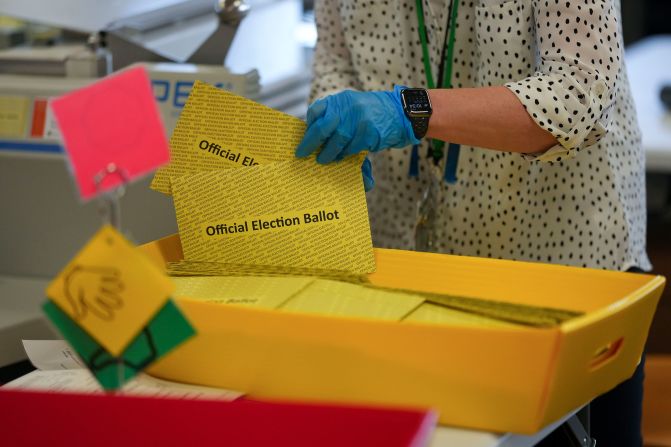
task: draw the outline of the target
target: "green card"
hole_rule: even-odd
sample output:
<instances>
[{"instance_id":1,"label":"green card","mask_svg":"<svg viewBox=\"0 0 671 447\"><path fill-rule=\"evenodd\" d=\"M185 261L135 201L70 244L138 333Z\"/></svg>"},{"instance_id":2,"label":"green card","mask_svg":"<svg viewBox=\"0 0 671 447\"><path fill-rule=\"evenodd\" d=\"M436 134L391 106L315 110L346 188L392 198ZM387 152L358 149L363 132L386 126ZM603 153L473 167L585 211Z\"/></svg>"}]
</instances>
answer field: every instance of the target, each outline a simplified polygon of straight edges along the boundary
<instances>
[{"instance_id":1,"label":"green card","mask_svg":"<svg viewBox=\"0 0 671 447\"><path fill-rule=\"evenodd\" d=\"M87 365L104 389L109 390L117 389L145 368L197 333L177 307L173 300L169 299L119 357L114 357L100 345L55 304L50 299L42 306L48 317Z\"/></svg>"}]
</instances>

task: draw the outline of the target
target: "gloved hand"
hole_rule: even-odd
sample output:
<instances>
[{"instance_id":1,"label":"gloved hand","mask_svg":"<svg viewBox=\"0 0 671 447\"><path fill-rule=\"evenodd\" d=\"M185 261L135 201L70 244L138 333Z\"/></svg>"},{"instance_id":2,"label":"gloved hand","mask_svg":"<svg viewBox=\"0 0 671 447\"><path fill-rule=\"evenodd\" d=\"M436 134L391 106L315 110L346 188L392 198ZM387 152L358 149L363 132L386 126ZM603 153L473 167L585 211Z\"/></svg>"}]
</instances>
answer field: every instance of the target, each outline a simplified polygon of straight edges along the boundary
<instances>
[{"instance_id":1,"label":"gloved hand","mask_svg":"<svg viewBox=\"0 0 671 447\"><path fill-rule=\"evenodd\" d=\"M374 152L389 148L400 148L419 143L414 135L411 124L405 115L401 104L400 91L403 87L397 85L393 91L359 92L348 90L316 101L310 105L307 115L307 129L303 139L296 150L296 157L308 156L322 146L317 158L318 163L328 163L365 150Z\"/></svg>"}]
</instances>

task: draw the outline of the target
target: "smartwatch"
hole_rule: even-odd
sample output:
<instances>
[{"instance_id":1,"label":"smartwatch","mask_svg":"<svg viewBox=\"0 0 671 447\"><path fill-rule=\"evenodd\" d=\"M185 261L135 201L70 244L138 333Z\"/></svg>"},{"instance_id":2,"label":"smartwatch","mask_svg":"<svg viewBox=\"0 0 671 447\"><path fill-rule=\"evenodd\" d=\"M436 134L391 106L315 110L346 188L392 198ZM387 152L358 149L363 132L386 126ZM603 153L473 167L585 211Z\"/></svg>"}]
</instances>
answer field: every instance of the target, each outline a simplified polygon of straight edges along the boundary
<instances>
[{"instance_id":1,"label":"smartwatch","mask_svg":"<svg viewBox=\"0 0 671 447\"><path fill-rule=\"evenodd\" d=\"M409 120L413 129L414 136L418 139L423 138L428 130L429 120L432 114L432 108L429 96L427 90L422 88L405 88L400 91L402 106L405 114Z\"/></svg>"}]
</instances>

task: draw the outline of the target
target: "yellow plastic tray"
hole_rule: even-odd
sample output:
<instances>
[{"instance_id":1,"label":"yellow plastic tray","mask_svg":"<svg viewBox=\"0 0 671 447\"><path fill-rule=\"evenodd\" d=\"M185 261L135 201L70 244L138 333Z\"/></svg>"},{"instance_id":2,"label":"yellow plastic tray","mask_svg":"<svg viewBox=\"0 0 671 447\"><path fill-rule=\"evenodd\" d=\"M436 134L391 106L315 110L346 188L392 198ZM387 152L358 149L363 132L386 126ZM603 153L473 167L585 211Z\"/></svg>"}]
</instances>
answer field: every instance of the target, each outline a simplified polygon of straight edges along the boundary
<instances>
[{"instance_id":1,"label":"yellow plastic tray","mask_svg":"<svg viewBox=\"0 0 671 447\"><path fill-rule=\"evenodd\" d=\"M556 328L482 328L379 321L289 313L201 302L177 297L177 302L199 334L152 367L150 373L167 379L246 391L251 397L428 407L438 410L440 423L501 432L533 433L631 376L639 360L651 321L665 282L663 277L541 264L380 249L376 249L377 272L370 275L371 282L381 285L582 311L587 313ZM141 247L159 265L183 258L178 236L172 236Z\"/></svg>"}]
</instances>

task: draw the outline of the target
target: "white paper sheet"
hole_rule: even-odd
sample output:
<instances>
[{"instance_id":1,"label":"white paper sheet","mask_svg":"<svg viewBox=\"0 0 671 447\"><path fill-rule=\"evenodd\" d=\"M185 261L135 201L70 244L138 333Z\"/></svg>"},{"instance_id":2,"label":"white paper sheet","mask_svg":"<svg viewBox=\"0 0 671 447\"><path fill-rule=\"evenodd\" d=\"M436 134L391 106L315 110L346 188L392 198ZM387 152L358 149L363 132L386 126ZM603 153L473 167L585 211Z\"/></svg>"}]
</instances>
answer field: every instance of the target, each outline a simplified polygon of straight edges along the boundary
<instances>
[{"instance_id":1,"label":"white paper sheet","mask_svg":"<svg viewBox=\"0 0 671 447\"><path fill-rule=\"evenodd\" d=\"M23 344L30 361L37 369L5 385L6 389L21 389L41 391L83 392L100 393L104 391L83 363L66 342L59 340L24 340ZM243 393L229 390L178 383L162 380L141 373L122 388L118 393L126 395L182 398L195 399L199 398L232 401L243 395Z\"/></svg>"},{"instance_id":2,"label":"white paper sheet","mask_svg":"<svg viewBox=\"0 0 671 447\"><path fill-rule=\"evenodd\" d=\"M36 369L44 371L60 370L85 369L84 363L70 347L67 343L62 340L23 340L23 346L29 360Z\"/></svg>"}]
</instances>

